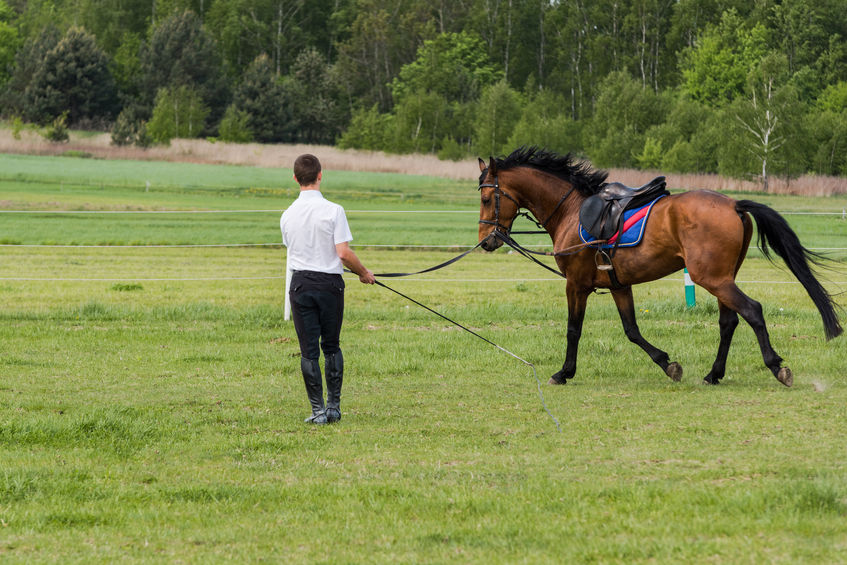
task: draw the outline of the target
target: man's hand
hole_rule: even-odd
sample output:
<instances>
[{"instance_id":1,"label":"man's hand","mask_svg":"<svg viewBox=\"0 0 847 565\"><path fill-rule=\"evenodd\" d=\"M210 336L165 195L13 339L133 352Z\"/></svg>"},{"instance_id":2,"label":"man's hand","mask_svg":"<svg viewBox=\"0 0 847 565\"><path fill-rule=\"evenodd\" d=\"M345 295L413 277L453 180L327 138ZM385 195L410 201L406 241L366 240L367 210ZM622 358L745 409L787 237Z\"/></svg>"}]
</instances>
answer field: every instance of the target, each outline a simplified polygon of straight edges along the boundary
<instances>
[{"instance_id":1,"label":"man's hand","mask_svg":"<svg viewBox=\"0 0 847 565\"><path fill-rule=\"evenodd\" d=\"M359 276L359 280L365 284L374 284L375 280L373 272L365 268L355 253L350 248L347 242L336 244L336 250L337 254L344 265L346 267Z\"/></svg>"},{"instance_id":2,"label":"man's hand","mask_svg":"<svg viewBox=\"0 0 847 565\"><path fill-rule=\"evenodd\" d=\"M359 275L359 279L361 283L368 284L375 284L375 278L373 272L365 268L365 273Z\"/></svg>"}]
</instances>

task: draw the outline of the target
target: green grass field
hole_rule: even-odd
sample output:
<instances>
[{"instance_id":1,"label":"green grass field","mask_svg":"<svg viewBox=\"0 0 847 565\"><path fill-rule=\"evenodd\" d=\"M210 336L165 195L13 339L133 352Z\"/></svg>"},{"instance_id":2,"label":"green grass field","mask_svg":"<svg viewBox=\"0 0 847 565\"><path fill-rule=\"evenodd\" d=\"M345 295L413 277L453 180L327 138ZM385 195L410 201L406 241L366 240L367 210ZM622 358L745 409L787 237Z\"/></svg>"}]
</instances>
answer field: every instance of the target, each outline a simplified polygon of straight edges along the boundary
<instances>
[{"instance_id":1,"label":"green grass field","mask_svg":"<svg viewBox=\"0 0 847 565\"><path fill-rule=\"evenodd\" d=\"M786 389L763 366L753 332L743 322L736 333L724 383L714 388L699 384L712 363L718 342L717 303L698 289L696 308L685 309L681 274L634 288L642 333L684 366L683 382L673 383L625 338L609 295L590 298L576 379L562 387L541 386L545 401L561 432L542 406L531 368L386 290L349 280L343 344L347 363L340 424L314 429L301 422L308 413L293 326L282 318L284 249L279 247L120 247L116 245L277 243L279 212L295 197L288 170L0 156L0 209L52 212L39 214L0 212L0 244L0 274L0 560L4 563L220 562L469 563L841 563L847 561L847 447L845 441L847 348L843 337L827 343L813 305L789 274L752 253L738 277L743 290L762 303L774 346L795 373L795 387ZM542 384L564 361L565 283L513 253L474 254L440 272L385 282L451 317L534 364ZM417 270L443 261L476 240L477 187L438 179L328 172L325 193L347 207L359 255L376 272ZM788 219L809 248L844 247L847 224L837 215L789 215ZM841 200L742 195L786 211L835 212L847 204ZM843 261L823 278L834 293L847 287ZM151 211L184 210L184 214L76 214L84 210ZM268 210L261 212L198 214L188 210ZM43 245L106 245L101 247L29 247Z\"/></svg>"}]
</instances>

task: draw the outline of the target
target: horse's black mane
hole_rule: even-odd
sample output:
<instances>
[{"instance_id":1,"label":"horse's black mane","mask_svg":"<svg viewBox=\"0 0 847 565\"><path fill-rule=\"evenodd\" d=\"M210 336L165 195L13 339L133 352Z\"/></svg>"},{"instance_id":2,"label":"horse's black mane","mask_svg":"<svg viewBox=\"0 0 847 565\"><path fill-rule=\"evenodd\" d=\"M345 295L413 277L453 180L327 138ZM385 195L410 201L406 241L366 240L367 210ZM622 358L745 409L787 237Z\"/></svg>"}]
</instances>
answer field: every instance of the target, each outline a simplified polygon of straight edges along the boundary
<instances>
[{"instance_id":1,"label":"horse's black mane","mask_svg":"<svg viewBox=\"0 0 847 565\"><path fill-rule=\"evenodd\" d=\"M571 184L583 195L588 196L596 194L603 186L609 173L605 171L593 169L590 163L583 161L579 161L569 153L563 156L542 148L522 146L506 157L495 159L497 170L501 171L520 166L532 167L554 175Z\"/></svg>"}]
</instances>

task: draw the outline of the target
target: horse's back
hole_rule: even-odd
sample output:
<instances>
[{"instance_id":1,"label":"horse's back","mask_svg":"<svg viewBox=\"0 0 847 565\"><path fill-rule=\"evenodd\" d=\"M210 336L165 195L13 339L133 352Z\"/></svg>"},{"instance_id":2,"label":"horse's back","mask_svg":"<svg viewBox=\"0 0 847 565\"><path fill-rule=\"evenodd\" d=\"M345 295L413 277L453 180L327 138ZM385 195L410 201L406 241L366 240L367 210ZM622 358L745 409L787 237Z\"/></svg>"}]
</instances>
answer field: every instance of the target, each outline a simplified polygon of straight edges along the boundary
<instances>
[{"instance_id":1,"label":"horse's back","mask_svg":"<svg viewBox=\"0 0 847 565\"><path fill-rule=\"evenodd\" d=\"M713 207L716 209L725 208L734 212L735 208L735 199L721 193L705 189L699 189L673 194L668 198L679 205L693 210L703 206Z\"/></svg>"},{"instance_id":2,"label":"horse's back","mask_svg":"<svg viewBox=\"0 0 847 565\"><path fill-rule=\"evenodd\" d=\"M667 198L667 206L656 211L664 211L668 218L679 226L680 235L684 236L691 235L689 230L695 230L698 240L708 236L713 237L715 241L721 241L725 236L734 239L744 232L743 215L736 210L736 200L723 194L709 190L695 190L676 194Z\"/></svg>"},{"instance_id":3,"label":"horse's back","mask_svg":"<svg viewBox=\"0 0 847 565\"><path fill-rule=\"evenodd\" d=\"M706 228L716 221L731 223L740 218L735 208L736 201L732 198L720 193L704 189L673 194L657 201L651 213L651 220L656 220L654 224L663 224L693 227L697 226Z\"/></svg>"},{"instance_id":4,"label":"horse's back","mask_svg":"<svg viewBox=\"0 0 847 565\"><path fill-rule=\"evenodd\" d=\"M704 189L669 195L656 202L647 221L643 240L638 246L617 250L615 262L627 283L645 282L666 276L685 267L695 276L708 272L721 271L721 276L735 272L746 251L750 234L741 217L735 209L735 200L722 194Z\"/></svg>"}]
</instances>

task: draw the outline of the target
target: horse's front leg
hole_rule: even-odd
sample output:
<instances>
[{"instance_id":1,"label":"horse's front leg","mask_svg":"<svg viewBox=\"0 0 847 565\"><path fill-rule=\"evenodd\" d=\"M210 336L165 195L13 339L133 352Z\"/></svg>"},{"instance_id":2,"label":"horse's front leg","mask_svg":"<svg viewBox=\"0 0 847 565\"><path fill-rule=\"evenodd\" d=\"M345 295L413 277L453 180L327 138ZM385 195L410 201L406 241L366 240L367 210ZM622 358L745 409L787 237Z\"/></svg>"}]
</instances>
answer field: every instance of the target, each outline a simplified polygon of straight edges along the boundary
<instances>
[{"instance_id":1,"label":"horse's front leg","mask_svg":"<svg viewBox=\"0 0 847 565\"><path fill-rule=\"evenodd\" d=\"M628 339L643 349L650 357L673 381L679 381L682 376L682 367L676 362L670 363L668 354L649 343L641 334L636 322L633 296L631 286L611 291L619 313L625 333Z\"/></svg>"},{"instance_id":2,"label":"horse's front leg","mask_svg":"<svg viewBox=\"0 0 847 565\"><path fill-rule=\"evenodd\" d=\"M567 380L575 376L578 345L581 335L588 295L592 290L579 288L568 280L566 290L568 305L568 315L566 345L566 358L561 370L554 374L549 380L549 384L566 384Z\"/></svg>"}]
</instances>

